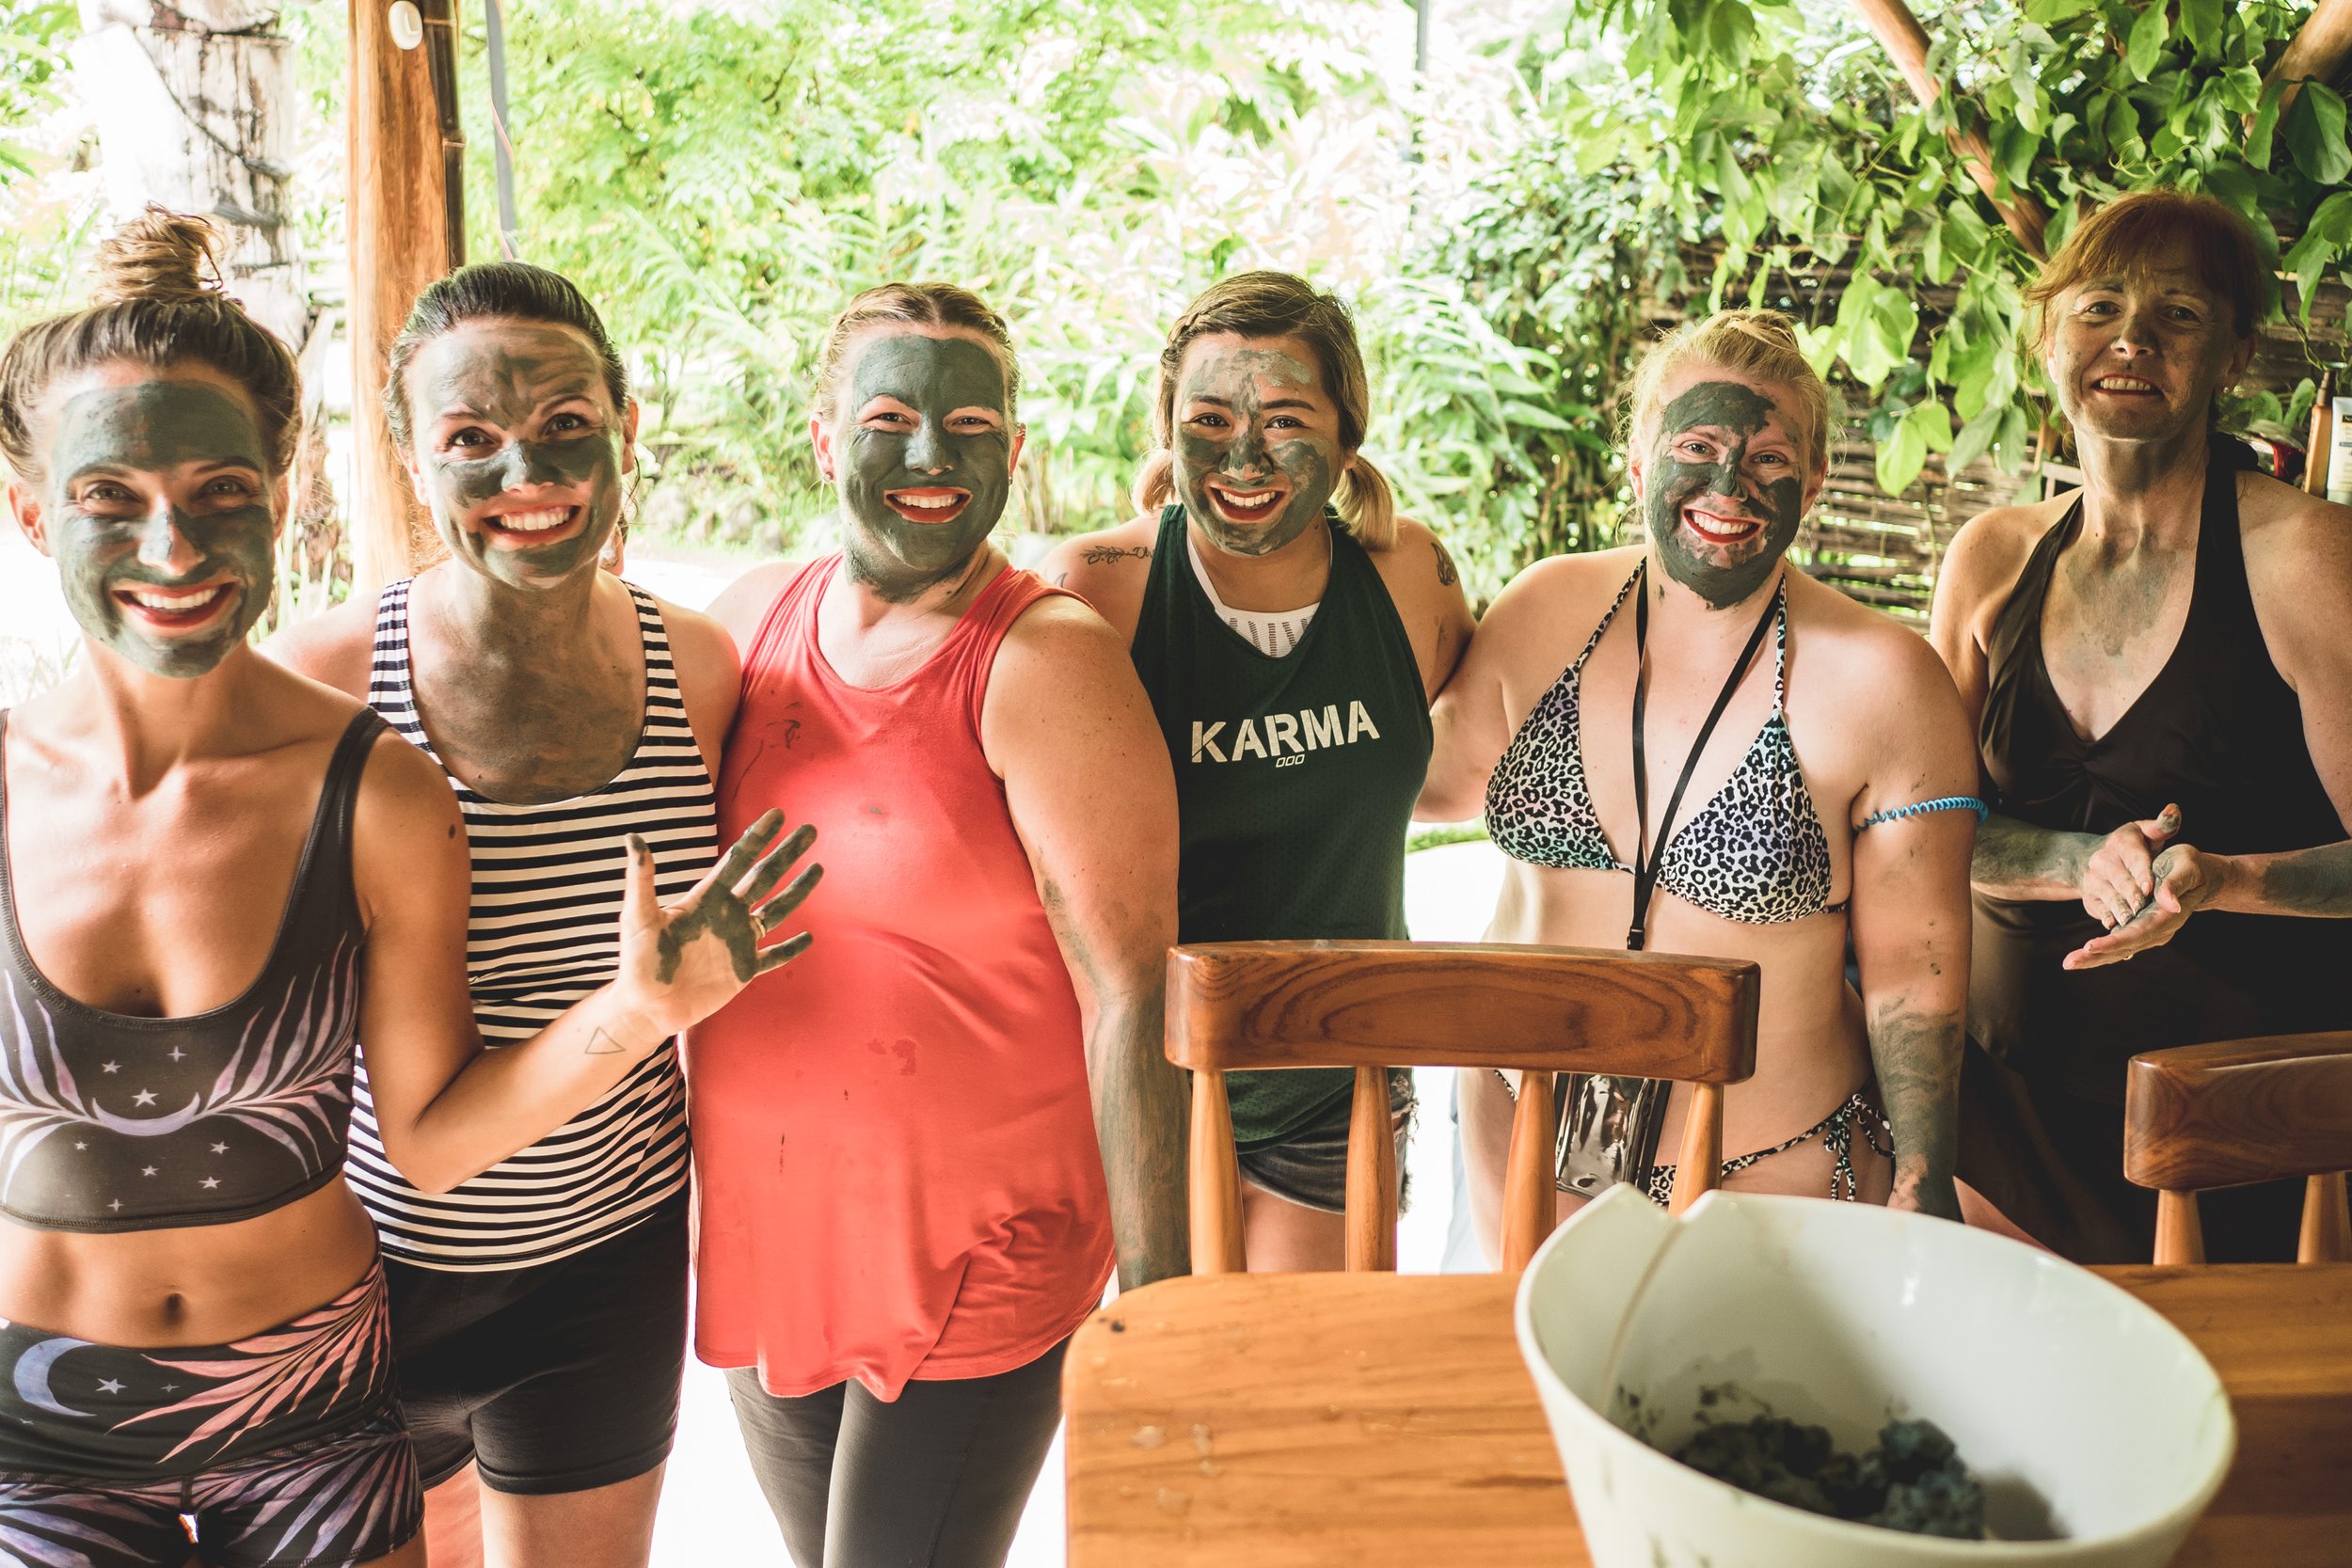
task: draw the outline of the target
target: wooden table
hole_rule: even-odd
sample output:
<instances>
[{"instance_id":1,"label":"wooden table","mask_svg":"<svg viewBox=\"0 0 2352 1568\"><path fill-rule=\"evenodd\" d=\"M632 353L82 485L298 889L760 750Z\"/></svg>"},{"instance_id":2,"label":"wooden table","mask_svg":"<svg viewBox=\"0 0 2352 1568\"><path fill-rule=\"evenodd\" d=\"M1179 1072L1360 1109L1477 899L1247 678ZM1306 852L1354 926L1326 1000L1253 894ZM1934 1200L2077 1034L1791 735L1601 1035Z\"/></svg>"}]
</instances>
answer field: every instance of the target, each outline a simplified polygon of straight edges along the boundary
<instances>
[{"instance_id":1,"label":"wooden table","mask_svg":"<svg viewBox=\"0 0 2352 1568\"><path fill-rule=\"evenodd\" d=\"M1177 1278L1139 1290L1090 1319L1071 1343L1065 1372L1071 1568L1150 1568L1176 1564L1438 1568L1453 1563L1586 1568L1589 1561L1535 1391L1519 1359L1511 1319L1516 1276L1336 1275ZM2176 1563L2232 1568L2342 1568L2352 1563L2352 1264L2099 1270L2178 1324L2210 1358L2233 1397L2240 1448L2229 1481Z\"/></svg>"}]
</instances>

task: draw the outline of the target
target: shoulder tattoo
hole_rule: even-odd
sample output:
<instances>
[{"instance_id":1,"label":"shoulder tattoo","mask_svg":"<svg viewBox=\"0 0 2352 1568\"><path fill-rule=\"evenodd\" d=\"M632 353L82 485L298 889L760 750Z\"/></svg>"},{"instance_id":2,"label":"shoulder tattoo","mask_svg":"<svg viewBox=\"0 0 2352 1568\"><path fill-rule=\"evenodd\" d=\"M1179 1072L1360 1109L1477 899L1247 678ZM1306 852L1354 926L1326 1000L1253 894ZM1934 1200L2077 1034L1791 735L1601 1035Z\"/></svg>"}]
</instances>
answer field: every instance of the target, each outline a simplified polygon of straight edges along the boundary
<instances>
[{"instance_id":1,"label":"shoulder tattoo","mask_svg":"<svg viewBox=\"0 0 2352 1568\"><path fill-rule=\"evenodd\" d=\"M1442 542L1433 537L1431 541L1435 554L1438 580L1441 586L1454 586L1458 580L1458 573L1455 563Z\"/></svg>"},{"instance_id":2,"label":"shoulder tattoo","mask_svg":"<svg viewBox=\"0 0 2352 1568\"><path fill-rule=\"evenodd\" d=\"M1123 559L1149 559L1153 552L1150 546L1122 547L1104 545L1095 545L1086 547L1082 554L1084 563L1090 566L1104 565Z\"/></svg>"}]
</instances>

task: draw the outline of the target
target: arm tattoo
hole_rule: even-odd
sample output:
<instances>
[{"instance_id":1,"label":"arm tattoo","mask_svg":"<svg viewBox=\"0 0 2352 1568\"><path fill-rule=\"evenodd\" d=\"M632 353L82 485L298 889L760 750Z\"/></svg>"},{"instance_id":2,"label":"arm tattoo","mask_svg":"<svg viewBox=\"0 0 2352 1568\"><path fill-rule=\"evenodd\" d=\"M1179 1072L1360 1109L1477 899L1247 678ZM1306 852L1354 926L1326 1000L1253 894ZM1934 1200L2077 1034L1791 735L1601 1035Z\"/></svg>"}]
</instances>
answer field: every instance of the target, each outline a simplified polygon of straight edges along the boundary
<instances>
[{"instance_id":1,"label":"arm tattoo","mask_svg":"<svg viewBox=\"0 0 2352 1568\"><path fill-rule=\"evenodd\" d=\"M1089 565L1103 565L1123 559L1136 559L1147 560L1153 554L1150 546L1120 547L1110 546L1096 545L1088 546L1082 553L1082 561Z\"/></svg>"},{"instance_id":2,"label":"arm tattoo","mask_svg":"<svg viewBox=\"0 0 2352 1568\"><path fill-rule=\"evenodd\" d=\"M2260 874L2258 883L2260 903L2276 913L2320 917L2352 915L2352 844L2341 843L2268 858Z\"/></svg>"},{"instance_id":3,"label":"arm tattoo","mask_svg":"<svg viewBox=\"0 0 2352 1568\"><path fill-rule=\"evenodd\" d=\"M599 1028L595 1030L583 1050L583 1053L596 1055L621 1053L624 1049L606 1030Z\"/></svg>"},{"instance_id":4,"label":"arm tattoo","mask_svg":"<svg viewBox=\"0 0 2352 1568\"><path fill-rule=\"evenodd\" d=\"M1957 1154L1958 1091L1963 1024L1957 1013L1930 1012L1900 999L1883 1004L1871 1017L1867 1032L1875 1072L1895 1143L1897 1180L1947 1184L1954 1173Z\"/></svg>"},{"instance_id":5,"label":"arm tattoo","mask_svg":"<svg viewBox=\"0 0 2352 1568\"><path fill-rule=\"evenodd\" d=\"M1455 563L1442 542L1433 538L1432 543L1436 557L1438 578L1441 586L1452 586L1458 582L1458 572Z\"/></svg>"}]
</instances>

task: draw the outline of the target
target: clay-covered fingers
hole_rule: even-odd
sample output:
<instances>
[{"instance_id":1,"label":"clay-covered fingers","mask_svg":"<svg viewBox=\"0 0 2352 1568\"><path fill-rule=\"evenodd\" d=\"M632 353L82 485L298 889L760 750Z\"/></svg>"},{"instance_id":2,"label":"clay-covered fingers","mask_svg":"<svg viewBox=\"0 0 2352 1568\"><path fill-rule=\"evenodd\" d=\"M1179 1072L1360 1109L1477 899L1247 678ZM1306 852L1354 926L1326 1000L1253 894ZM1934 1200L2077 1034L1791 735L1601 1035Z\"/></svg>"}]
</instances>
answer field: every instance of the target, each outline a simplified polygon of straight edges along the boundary
<instances>
[{"instance_id":1,"label":"clay-covered fingers","mask_svg":"<svg viewBox=\"0 0 2352 1568\"><path fill-rule=\"evenodd\" d=\"M758 865L784 827L785 817L781 809L771 809L755 820L723 856L693 891L692 896L697 897L713 885L733 890Z\"/></svg>"},{"instance_id":2,"label":"clay-covered fingers","mask_svg":"<svg viewBox=\"0 0 2352 1568\"><path fill-rule=\"evenodd\" d=\"M2122 924L2102 936L2093 938L2062 960L2062 967L2070 971L2099 967L2119 962L2169 942L2187 917L2176 904L2167 907L2169 900L2153 899L2137 917Z\"/></svg>"},{"instance_id":3,"label":"clay-covered fingers","mask_svg":"<svg viewBox=\"0 0 2352 1568\"><path fill-rule=\"evenodd\" d=\"M2111 876L2086 874L2082 900L2085 910L2110 930L2126 924L2137 914L2146 902L2147 894L2130 881Z\"/></svg>"},{"instance_id":4,"label":"clay-covered fingers","mask_svg":"<svg viewBox=\"0 0 2352 1568\"><path fill-rule=\"evenodd\" d=\"M2181 829L2182 815L2177 804L2169 804L2156 817L2124 824L2107 835L2091 853L2084 866L2080 885L2085 911L2111 930L2134 919L2146 904L2159 878L2153 864L2157 854Z\"/></svg>"},{"instance_id":5,"label":"clay-covered fingers","mask_svg":"<svg viewBox=\"0 0 2352 1568\"><path fill-rule=\"evenodd\" d=\"M815 843L818 833L813 826L804 824L755 861L747 870L723 883L748 905L756 908L765 902L793 865Z\"/></svg>"},{"instance_id":6,"label":"clay-covered fingers","mask_svg":"<svg viewBox=\"0 0 2352 1568\"><path fill-rule=\"evenodd\" d=\"M633 929L659 919L658 865L645 840L635 832L626 837L626 858L622 915L624 929Z\"/></svg>"},{"instance_id":7,"label":"clay-covered fingers","mask_svg":"<svg viewBox=\"0 0 2352 1568\"><path fill-rule=\"evenodd\" d=\"M805 952L813 942L813 934L803 930L772 947L761 950L755 974L765 974L787 964Z\"/></svg>"}]
</instances>

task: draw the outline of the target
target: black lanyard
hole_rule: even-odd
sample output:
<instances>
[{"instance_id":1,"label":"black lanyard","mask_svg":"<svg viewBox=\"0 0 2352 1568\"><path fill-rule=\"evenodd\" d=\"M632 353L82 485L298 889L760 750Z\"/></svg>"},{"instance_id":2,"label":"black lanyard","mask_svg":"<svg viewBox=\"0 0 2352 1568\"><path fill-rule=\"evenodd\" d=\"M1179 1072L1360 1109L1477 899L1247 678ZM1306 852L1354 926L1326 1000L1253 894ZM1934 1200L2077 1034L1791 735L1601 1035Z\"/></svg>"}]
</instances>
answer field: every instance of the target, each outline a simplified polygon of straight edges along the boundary
<instances>
[{"instance_id":1,"label":"black lanyard","mask_svg":"<svg viewBox=\"0 0 2352 1568\"><path fill-rule=\"evenodd\" d=\"M1637 677L1632 707L1632 768L1637 807L1637 852L1633 863L1634 902L1627 941L1628 950L1640 951L1645 946L1647 911L1656 886L1664 847L1671 843L1674 821L1694 768L1713 731L1754 660L1780 602L1781 589L1776 586L1688 754L1659 828L1660 856L1651 857L1647 833L1645 750L1644 736L1647 676L1646 662L1647 601L1645 559L1637 574L1636 599Z\"/></svg>"}]
</instances>

